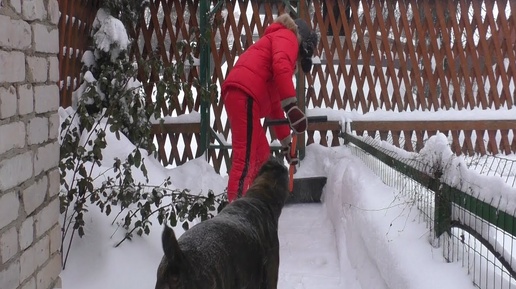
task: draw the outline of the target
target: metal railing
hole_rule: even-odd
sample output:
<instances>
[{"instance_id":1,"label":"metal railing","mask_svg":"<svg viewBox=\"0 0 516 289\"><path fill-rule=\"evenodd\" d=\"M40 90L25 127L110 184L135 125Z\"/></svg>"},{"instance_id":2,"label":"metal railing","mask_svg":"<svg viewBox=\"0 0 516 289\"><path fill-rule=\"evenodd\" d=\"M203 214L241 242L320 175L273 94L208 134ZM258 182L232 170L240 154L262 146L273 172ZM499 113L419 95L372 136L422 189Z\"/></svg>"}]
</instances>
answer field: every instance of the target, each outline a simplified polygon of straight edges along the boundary
<instances>
[{"instance_id":1,"label":"metal railing","mask_svg":"<svg viewBox=\"0 0 516 289\"><path fill-rule=\"evenodd\" d=\"M396 189L420 210L420 221L425 222L432 235L431 245L442 248L443 257L450 262L460 262L467 270L476 286L483 289L516 288L516 258L512 258L516 243L516 209L487 192L479 192L475 182L468 183L468 178L461 179L460 185L449 185L443 177L443 167L437 164L426 163L415 153L409 153L393 147L388 149L377 140L367 137L358 137L344 132L342 136L350 149L359 158L388 185ZM467 157L463 163L470 171L485 176L496 177L513 187L514 171L516 161L505 158L491 156L477 157Z\"/></svg>"}]
</instances>

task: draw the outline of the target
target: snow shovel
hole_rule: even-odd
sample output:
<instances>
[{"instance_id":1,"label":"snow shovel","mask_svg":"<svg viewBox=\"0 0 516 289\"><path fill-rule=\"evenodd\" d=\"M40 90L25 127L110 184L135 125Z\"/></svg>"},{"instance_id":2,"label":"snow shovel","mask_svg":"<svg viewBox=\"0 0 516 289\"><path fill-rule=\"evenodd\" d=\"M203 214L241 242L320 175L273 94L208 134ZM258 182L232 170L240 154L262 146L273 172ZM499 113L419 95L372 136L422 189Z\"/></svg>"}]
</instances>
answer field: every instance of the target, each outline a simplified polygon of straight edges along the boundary
<instances>
[{"instance_id":1,"label":"snow shovel","mask_svg":"<svg viewBox=\"0 0 516 289\"><path fill-rule=\"evenodd\" d=\"M326 183L327 179L326 177L312 177L294 178L294 174L296 170L295 165L290 165L289 170L289 188L291 193L286 202L290 204L295 203L316 203L320 202L322 191ZM265 125L270 126L274 125L289 124L288 119L281 119L279 120L266 120ZM293 134L291 150L290 153L291 157L297 157L297 151L296 147L297 143L297 135ZM327 122L327 116L314 116L307 118L309 123L322 122Z\"/></svg>"}]
</instances>

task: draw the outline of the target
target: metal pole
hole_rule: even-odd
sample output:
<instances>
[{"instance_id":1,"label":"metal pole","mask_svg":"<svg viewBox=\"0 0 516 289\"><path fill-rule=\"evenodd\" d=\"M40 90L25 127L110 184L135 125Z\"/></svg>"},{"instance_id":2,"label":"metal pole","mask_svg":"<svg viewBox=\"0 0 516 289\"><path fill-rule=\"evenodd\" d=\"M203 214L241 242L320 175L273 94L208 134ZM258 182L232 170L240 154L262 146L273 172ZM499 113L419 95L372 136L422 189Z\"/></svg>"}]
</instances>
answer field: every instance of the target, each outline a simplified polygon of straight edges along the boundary
<instances>
[{"instance_id":1,"label":"metal pole","mask_svg":"<svg viewBox=\"0 0 516 289\"><path fill-rule=\"evenodd\" d=\"M200 3L200 83L201 89L200 93L201 99L200 107L201 121L200 149L203 154L206 153L209 146L210 124L210 92L209 88L210 72L210 47L209 43L211 36L209 26L209 0L201 0ZM208 158L207 153L205 158Z\"/></svg>"},{"instance_id":2,"label":"metal pole","mask_svg":"<svg viewBox=\"0 0 516 289\"><path fill-rule=\"evenodd\" d=\"M297 93L298 105L305 114L306 102L305 104L306 90L305 81L306 81L304 72L300 69L298 69L297 84ZM308 10L306 0L300 0L297 5L298 11L298 18L309 19ZM298 144L297 144L299 152L299 156L300 160L304 159L305 155L306 137L305 139L306 132L298 136Z\"/></svg>"}]
</instances>

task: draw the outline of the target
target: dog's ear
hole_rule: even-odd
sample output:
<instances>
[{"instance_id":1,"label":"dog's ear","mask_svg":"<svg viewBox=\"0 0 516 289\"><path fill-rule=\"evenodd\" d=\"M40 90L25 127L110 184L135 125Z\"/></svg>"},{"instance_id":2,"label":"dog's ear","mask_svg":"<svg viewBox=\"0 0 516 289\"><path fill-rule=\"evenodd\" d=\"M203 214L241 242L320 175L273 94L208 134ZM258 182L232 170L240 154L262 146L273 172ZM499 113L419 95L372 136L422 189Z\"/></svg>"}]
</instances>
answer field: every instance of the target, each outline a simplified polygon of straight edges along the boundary
<instances>
[{"instance_id":1,"label":"dog's ear","mask_svg":"<svg viewBox=\"0 0 516 289\"><path fill-rule=\"evenodd\" d=\"M162 245L165 256L168 262L169 270L171 269L173 270L181 267L181 251L173 230L166 225L162 234Z\"/></svg>"},{"instance_id":2,"label":"dog's ear","mask_svg":"<svg viewBox=\"0 0 516 289\"><path fill-rule=\"evenodd\" d=\"M177 240L173 230L169 227L165 226L162 235L162 247L165 255L162 260L158 268L157 275L157 279L155 289L170 289L183 288L180 284L180 271L182 264L183 260L183 256L181 251Z\"/></svg>"}]
</instances>

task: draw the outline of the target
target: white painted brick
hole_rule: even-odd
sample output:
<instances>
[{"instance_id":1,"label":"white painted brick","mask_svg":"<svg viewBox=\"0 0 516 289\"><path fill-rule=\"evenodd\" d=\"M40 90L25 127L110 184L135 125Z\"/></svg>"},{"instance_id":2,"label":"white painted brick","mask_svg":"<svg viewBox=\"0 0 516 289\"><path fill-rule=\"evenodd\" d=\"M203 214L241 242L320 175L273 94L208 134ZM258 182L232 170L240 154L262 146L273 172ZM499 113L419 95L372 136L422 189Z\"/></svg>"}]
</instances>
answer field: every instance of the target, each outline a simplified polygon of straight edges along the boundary
<instances>
[{"instance_id":1,"label":"white painted brick","mask_svg":"<svg viewBox=\"0 0 516 289\"><path fill-rule=\"evenodd\" d=\"M34 157L34 175L38 175L44 171L47 171L53 168L57 167L59 160L59 146L58 142L54 142L39 148L38 149Z\"/></svg>"},{"instance_id":2,"label":"white painted brick","mask_svg":"<svg viewBox=\"0 0 516 289\"><path fill-rule=\"evenodd\" d=\"M57 54L59 51L59 47L58 28L52 28L48 26L37 23L32 25L33 32L34 36L34 47L35 51L40 52Z\"/></svg>"},{"instance_id":3,"label":"white painted brick","mask_svg":"<svg viewBox=\"0 0 516 289\"><path fill-rule=\"evenodd\" d=\"M42 265L50 258L49 249L49 238L50 237L46 236L32 246L25 250L20 257L20 276L21 280L25 280L35 272L38 267Z\"/></svg>"},{"instance_id":4,"label":"white painted brick","mask_svg":"<svg viewBox=\"0 0 516 289\"><path fill-rule=\"evenodd\" d=\"M61 228L59 224L55 226L54 226L50 233L49 232L50 244L50 254L53 254L59 251L60 250L61 242Z\"/></svg>"},{"instance_id":5,"label":"white painted brick","mask_svg":"<svg viewBox=\"0 0 516 289\"><path fill-rule=\"evenodd\" d=\"M36 278L34 277L30 278L21 288L22 289L36 289Z\"/></svg>"},{"instance_id":6,"label":"white painted brick","mask_svg":"<svg viewBox=\"0 0 516 289\"><path fill-rule=\"evenodd\" d=\"M21 14L22 12L22 7L21 0L10 0L11 6L17 14Z\"/></svg>"},{"instance_id":7,"label":"white painted brick","mask_svg":"<svg viewBox=\"0 0 516 289\"><path fill-rule=\"evenodd\" d=\"M48 132L49 132L48 139L53 140L57 139L59 131L60 121L58 112L50 116L48 120L49 121L49 125Z\"/></svg>"},{"instance_id":8,"label":"white painted brick","mask_svg":"<svg viewBox=\"0 0 516 289\"><path fill-rule=\"evenodd\" d=\"M47 11L48 13L48 17L51 23L54 24L58 24L60 15L58 0L49 0L48 5Z\"/></svg>"},{"instance_id":9,"label":"white painted brick","mask_svg":"<svg viewBox=\"0 0 516 289\"><path fill-rule=\"evenodd\" d=\"M34 112L34 91L31 84L26 84L24 85L20 85L18 88L18 96L19 100L18 102L19 110L19 114L22 115L28 114Z\"/></svg>"},{"instance_id":10,"label":"white painted brick","mask_svg":"<svg viewBox=\"0 0 516 289\"><path fill-rule=\"evenodd\" d=\"M62 280L61 277L58 277L55 282L54 284L54 288L52 289L61 289L63 288L62 284Z\"/></svg>"},{"instance_id":11,"label":"white painted brick","mask_svg":"<svg viewBox=\"0 0 516 289\"><path fill-rule=\"evenodd\" d=\"M25 250L20 257L20 276L21 280L24 280L34 273L37 268L36 259L35 247L33 246Z\"/></svg>"},{"instance_id":12,"label":"white painted brick","mask_svg":"<svg viewBox=\"0 0 516 289\"><path fill-rule=\"evenodd\" d=\"M39 0L23 0L22 4L22 8L23 16L25 20L42 20L46 19L47 16L45 7L43 1Z\"/></svg>"},{"instance_id":13,"label":"white painted brick","mask_svg":"<svg viewBox=\"0 0 516 289\"><path fill-rule=\"evenodd\" d=\"M46 236L33 245L34 247L35 259L34 259L37 266L37 267L41 266L50 259L50 251L49 253L50 245L50 240L49 236Z\"/></svg>"},{"instance_id":14,"label":"white painted brick","mask_svg":"<svg viewBox=\"0 0 516 289\"><path fill-rule=\"evenodd\" d=\"M3 119L16 115L17 102L16 91L15 87L14 86L10 86L10 87L6 89L7 88L0 87L0 119Z\"/></svg>"},{"instance_id":15,"label":"white painted brick","mask_svg":"<svg viewBox=\"0 0 516 289\"><path fill-rule=\"evenodd\" d=\"M48 178L45 176L30 186L22 192L22 197L25 210L26 214L29 215L33 213L35 209L42 205L44 201L47 194L48 186Z\"/></svg>"},{"instance_id":16,"label":"white painted brick","mask_svg":"<svg viewBox=\"0 0 516 289\"><path fill-rule=\"evenodd\" d=\"M3 67L0 70L0 83L5 82L11 83L18 82L23 82L25 79L25 53L17 51L13 51L9 52L0 50L0 67ZM10 69L3 69L7 67Z\"/></svg>"},{"instance_id":17,"label":"white painted brick","mask_svg":"<svg viewBox=\"0 0 516 289\"><path fill-rule=\"evenodd\" d=\"M54 82L58 82L60 80L59 75L59 64L58 57L56 56L54 57L48 57L49 69L48 81Z\"/></svg>"},{"instance_id":18,"label":"white painted brick","mask_svg":"<svg viewBox=\"0 0 516 289\"><path fill-rule=\"evenodd\" d=\"M61 266L60 255L56 253L52 258L37 274L37 289L48 289L51 284L58 279L58 277L61 271Z\"/></svg>"},{"instance_id":19,"label":"white painted brick","mask_svg":"<svg viewBox=\"0 0 516 289\"><path fill-rule=\"evenodd\" d=\"M59 210L59 200L60 199L56 198L47 206L36 215L35 218L36 238L40 237L55 225L58 221L60 211Z\"/></svg>"},{"instance_id":20,"label":"white painted brick","mask_svg":"<svg viewBox=\"0 0 516 289\"><path fill-rule=\"evenodd\" d=\"M1 235L0 236L0 254L2 262L5 263L18 253L18 234L16 228L17 227L12 227L12 228L8 230Z\"/></svg>"},{"instance_id":21,"label":"white painted brick","mask_svg":"<svg viewBox=\"0 0 516 289\"><path fill-rule=\"evenodd\" d=\"M17 155L11 158L0 161L0 191L5 191L18 185L27 180L33 176L33 152L26 152L26 153ZM0 218L0 228L4 226L1 226L2 218ZM0 215L2 214L2 210L0 210Z\"/></svg>"},{"instance_id":22,"label":"white painted brick","mask_svg":"<svg viewBox=\"0 0 516 289\"><path fill-rule=\"evenodd\" d=\"M57 111L59 104L59 91L58 86L54 84L55 85L45 85L35 86L34 89L35 105L35 109L36 113L44 113L52 111Z\"/></svg>"},{"instance_id":23,"label":"white painted brick","mask_svg":"<svg viewBox=\"0 0 516 289\"><path fill-rule=\"evenodd\" d=\"M28 248L33 243L34 239L34 221L33 217L28 217L22 224L20 228L19 234L20 250L24 250Z\"/></svg>"},{"instance_id":24,"label":"white painted brick","mask_svg":"<svg viewBox=\"0 0 516 289\"><path fill-rule=\"evenodd\" d=\"M20 265L18 261L14 262L12 262L7 268L2 271L0 271L0 288L5 289L16 289L20 283Z\"/></svg>"},{"instance_id":25,"label":"white painted brick","mask_svg":"<svg viewBox=\"0 0 516 289\"><path fill-rule=\"evenodd\" d=\"M45 82L47 81L48 69L48 63L46 58L40 57L27 57L28 71L28 81L34 83L41 82Z\"/></svg>"},{"instance_id":26,"label":"white painted brick","mask_svg":"<svg viewBox=\"0 0 516 289\"><path fill-rule=\"evenodd\" d=\"M31 30L30 26L27 22L20 20L16 20L12 19L8 16L0 15L0 26L3 29L0 29L0 46L8 48L22 50L30 48L31 44Z\"/></svg>"},{"instance_id":27,"label":"white painted brick","mask_svg":"<svg viewBox=\"0 0 516 289\"><path fill-rule=\"evenodd\" d=\"M52 198L58 195L60 188L60 173L58 168L57 168L48 172L49 186L49 198Z\"/></svg>"},{"instance_id":28,"label":"white painted brick","mask_svg":"<svg viewBox=\"0 0 516 289\"><path fill-rule=\"evenodd\" d=\"M28 144L31 145L36 144L40 144L47 141L48 139L48 133L49 127L48 118L44 117L36 117L29 120L27 129L28 135Z\"/></svg>"},{"instance_id":29,"label":"white painted brick","mask_svg":"<svg viewBox=\"0 0 516 289\"><path fill-rule=\"evenodd\" d=\"M17 219L19 210L19 201L17 196L15 192L10 192L0 197L0 228L4 227L13 221Z\"/></svg>"},{"instance_id":30,"label":"white painted brick","mask_svg":"<svg viewBox=\"0 0 516 289\"><path fill-rule=\"evenodd\" d=\"M11 149L20 148L24 147L25 143L25 124L20 121L16 122L10 123L4 125L0 125L0 136L2 136L0 139L0 154L7 152Z\"/></svg>"}]
</instances>

